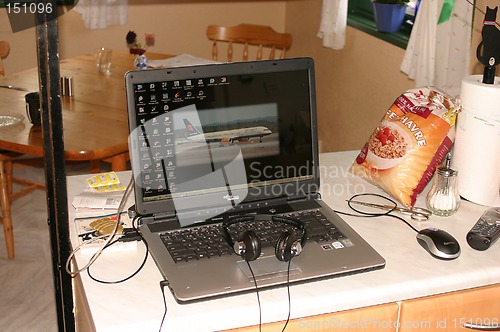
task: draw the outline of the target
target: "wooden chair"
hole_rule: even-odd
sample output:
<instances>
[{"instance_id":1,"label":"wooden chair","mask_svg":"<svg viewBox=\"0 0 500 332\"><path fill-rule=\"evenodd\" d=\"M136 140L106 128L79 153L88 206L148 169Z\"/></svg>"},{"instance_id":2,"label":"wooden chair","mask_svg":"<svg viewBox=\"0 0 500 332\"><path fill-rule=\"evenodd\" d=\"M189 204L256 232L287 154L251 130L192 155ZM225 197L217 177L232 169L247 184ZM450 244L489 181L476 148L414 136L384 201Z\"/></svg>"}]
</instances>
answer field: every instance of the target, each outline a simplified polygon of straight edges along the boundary
<instances>
[{"instance_id":1,"label":"wooden chair","mask_svg":"<svg viewBox=\"0 0 500 332\"><path fill-rule=\"evenodd\" d=\"M5 75L3 63L3 59L7 57L10 51L10 46L9 42L5 41L0 41L0 77Z\"/></svg>"},{"instance_id":2,"label":"wooden chair","mask_svg":"<svg viewBox=\"0 0 500 332\"><path fill-rule=\"evenodd\" d=\"M22 155L7 151L0 151L0 206L2 214L0 220L3 224L5 238L7 249L8 258L13 259L15 255L14 252L14 240L12 222L10 208L10 204L15 200L23 196L36 189L45 189L44 185L40 183L34 182L19 178L13 176L12 172L13 166L13 161L19 158ZM0 77L4 75L4 68L2 60L10 53L10 46L8 42L4 41L0 41ZM22 185L25 187L14 192L13 187L14 182Z\"/></svg>"},{"instance_id":3,"label":"wooden chair","mask_svg":"<svg viewBox=\"0 0 500 332\"><path fill-rule=\"evenodd\" d=\"M279 33L267 26L248 24L242 24L232 27L228 27L213 25L208 26L206 32L208 39L213 41L212 52L212 59L218 61L218 42L222 42L227 43L227 62L233 62L233 44L243 44L242 61L248 61L249 55L249 45L255 46L257 49L255 60L262 60L263 56L263 48L269 48L270 50L268 59L276 59L276 49L280 53L278 58L285 58L287 50L291 47L292 37L290 33Z\"/></svg>"},{"instance_id":4,"label":"wooden chair","mask_svg":"<svg viewBox=\"0 0 500 332\"><path fill-rule=\"evenodd\" d=\"M14 241L13 228L10 208L10 204L17 199L27 194L36 189L45 189L44 184L27 180L20 178L14 177L12 173L13 161L21 155L12 152L0 151L0 204L2 215L0 219L3 225L8 257L9 259L13 259L15 255L14 246ZM16 191L13 190L13 183L21 184L23 188Z\"/></svg>"}]
</instances>

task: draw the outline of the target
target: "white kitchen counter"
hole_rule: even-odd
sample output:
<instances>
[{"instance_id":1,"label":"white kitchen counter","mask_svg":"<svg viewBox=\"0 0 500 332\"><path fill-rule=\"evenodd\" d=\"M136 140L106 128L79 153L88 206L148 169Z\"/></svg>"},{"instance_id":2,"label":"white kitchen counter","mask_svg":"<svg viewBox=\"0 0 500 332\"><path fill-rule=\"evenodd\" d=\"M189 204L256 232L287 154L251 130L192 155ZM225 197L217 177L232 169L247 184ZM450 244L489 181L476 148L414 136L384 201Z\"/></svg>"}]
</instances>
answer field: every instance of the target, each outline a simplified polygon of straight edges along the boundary
<instances>
[{"instance_id":1,"label":"white kitchen counter","mask_svg":"<svg viewBox=\"0 0 500 332\"><path fill-rule=\"evenodd\" d=\"M487 207L463 201L459 211L451 217L432 216L428 222L416 222L406 218L417 229L432 227L444 229L455 237L460 243L462 252L460 258L450 261L439 260L430 256L416 241L416 233L402 222L390 217L366 218L342 216L352 227L386 259L386 267L381 270L291 286L291 318L298 318L397 301L493 284L500 282L500 243L483 252L474 250L468 246L465 236ZM84 290L95 326L98 331L158 331L164 311L163 301L159 283L162 278L151 257L142 271L129 281L115 285L100 284L90 279L85 271L81 276ZM255 293L247 294L183 305L176 303L169 290L165 289L168 310L163 327L164 331L211 331L259 324L259 310ZM347 172L358 151L321 154L320 161L322 184L322 199L336 210L351 212L345 201L353 195L366 192L383 194L382 190ZM136 248L106 253L101 256L92 267L93 277L106 280L117 280L127 276L138 267L144 256L144 246L140 242ZM260 291L263 323L286 320L288 312L287 287L274 289ZM70 205L74 196L83 190L87 176L68 176L68 195ZM73 218L77 215L75 209L70 206L70 217L72 241L76 243L76 231L73 226ZM79 266L83 266L90 256L77 253L76 258ZM123 172L118 174L125 185L130 180L130 172ZM424 193L417 200L417 206L425 207Z\"/></svg>"}]
</instances>

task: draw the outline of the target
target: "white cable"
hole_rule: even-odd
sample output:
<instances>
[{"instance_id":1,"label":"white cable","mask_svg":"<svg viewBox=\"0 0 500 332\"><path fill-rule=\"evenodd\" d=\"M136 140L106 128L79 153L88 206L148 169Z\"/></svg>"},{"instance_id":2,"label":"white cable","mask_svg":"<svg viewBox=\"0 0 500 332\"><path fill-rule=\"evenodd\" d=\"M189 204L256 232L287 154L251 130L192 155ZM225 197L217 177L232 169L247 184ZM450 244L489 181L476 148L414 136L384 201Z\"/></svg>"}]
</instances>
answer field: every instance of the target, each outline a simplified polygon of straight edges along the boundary
<instances>
[{"instance_id":1,"label":"white cable","mask_svg":"<svg viewBox=\"0 0 500 332\"><path fill-rule=\"evenodd\" d=\"M133 178L131 177L129 184L128 184L122 197L117 211L115 226L111 234L98 237L87 242L83 243L73 250L66 261L65 268L66 272L73 278L77 276L80 273L84 271L96 261L98 257L102 254L103 250L117 237L116 234L120 224L121 215L124 209L125 204L130 194L133 182ZM72 272L70 264L74 256L81 248L85 244L87 244L99 239L103 239L104 238L108 238L103 244L93 255L89 260L85 266Z\"/></svg>"}]
</instances>

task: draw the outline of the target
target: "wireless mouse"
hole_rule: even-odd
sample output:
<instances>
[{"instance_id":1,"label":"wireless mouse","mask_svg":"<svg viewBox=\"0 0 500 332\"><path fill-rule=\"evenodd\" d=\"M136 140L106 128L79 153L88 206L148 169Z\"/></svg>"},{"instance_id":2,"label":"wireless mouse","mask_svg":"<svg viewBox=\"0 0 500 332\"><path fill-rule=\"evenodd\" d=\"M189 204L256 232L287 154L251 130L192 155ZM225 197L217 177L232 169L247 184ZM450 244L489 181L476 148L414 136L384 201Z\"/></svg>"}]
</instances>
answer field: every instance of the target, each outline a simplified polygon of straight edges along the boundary
<instances>
[{"instance_id":1,"label":"wireless mouse","mask_svg":"<svg viewBox=\"0 0 500 332\"><path fill-rule=\"evenodd\" d=\"M432 228L427 228L419 231L417 235L417 240L421 246L425 249L434 257L439 259L450 260L457 258L460 254L460 246L457 240L451 235L445 231L440 229Z\"/></svg>"}]
</instances>

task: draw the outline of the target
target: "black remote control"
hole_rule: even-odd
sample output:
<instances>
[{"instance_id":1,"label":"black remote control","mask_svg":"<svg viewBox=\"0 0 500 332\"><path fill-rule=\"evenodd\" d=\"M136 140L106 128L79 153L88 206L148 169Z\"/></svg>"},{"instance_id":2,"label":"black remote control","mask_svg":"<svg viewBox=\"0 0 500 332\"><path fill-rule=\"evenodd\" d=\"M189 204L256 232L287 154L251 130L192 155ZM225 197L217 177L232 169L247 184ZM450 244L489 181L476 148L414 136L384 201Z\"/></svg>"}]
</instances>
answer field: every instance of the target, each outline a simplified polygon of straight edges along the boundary
<instances>
[{"instance_id":1,"label":"black remote control","mask_svg":"<svg viewBox=\"0 0 500 332\"><path fill-rule=\"evenodd\" d=\"M477 222L468 233L466 238L469 245L474 249L478 250L483 251L487 249L494 244L496 240L500 237L500 207L494 207L489 209L484 212Z\"/></svg>"}]
</instances>

